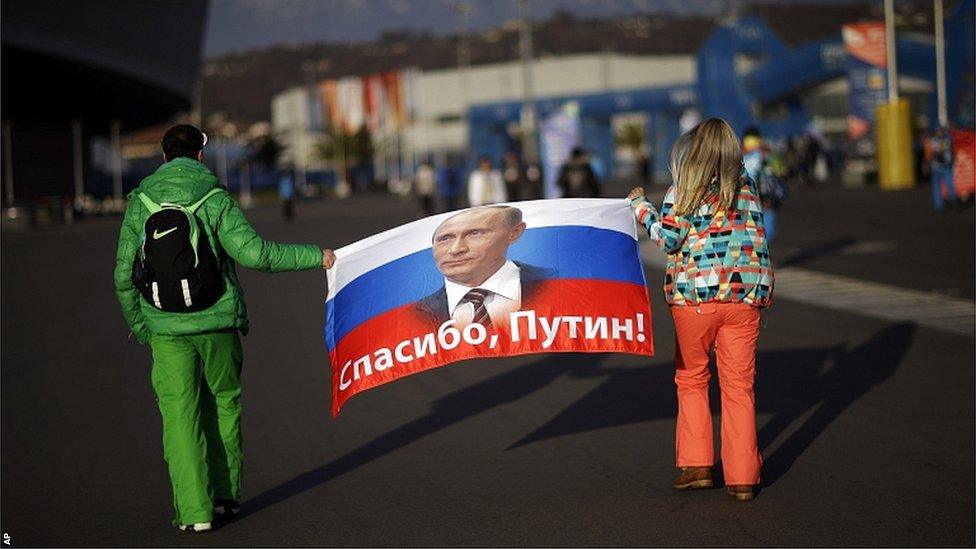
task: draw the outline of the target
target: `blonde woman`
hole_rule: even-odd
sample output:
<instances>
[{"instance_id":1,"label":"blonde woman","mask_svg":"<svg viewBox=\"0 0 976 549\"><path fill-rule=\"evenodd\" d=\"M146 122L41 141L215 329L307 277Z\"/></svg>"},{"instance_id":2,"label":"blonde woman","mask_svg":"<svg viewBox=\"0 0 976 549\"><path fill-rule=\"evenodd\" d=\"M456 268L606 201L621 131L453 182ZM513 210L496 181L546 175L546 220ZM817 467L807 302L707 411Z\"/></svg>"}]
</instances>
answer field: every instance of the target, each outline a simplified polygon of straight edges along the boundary
<instances>
[{"instance_id":1,"label":"blonde woman","mask_svg":"<svg viewBox=\"0 0 976 549\"><path fill-rule=\"evenodd\" d=\"M710 351L714 346L721 393L721 453L726 490L735 500L753 500L755 486L759 484L761 460L756 437L754 384L756 347L760 328L760 309L770 304L773 288L773 277L764 230L761 204L755 184L743 173L742 158L738 137L725 121L714 118L702 122L679 138L671 151L670 168L675 182L666 194L660 213L646 198L641 187L633 189L628 197L636 217L650 236L668 255L664 287L665 297L670 306L676 333L675 376L678 398L676 437L676 464L682 470L673 487L682 490L713 487L711 467L714 463L712 424L708 396Z\"/></svg>"}]
</instances>

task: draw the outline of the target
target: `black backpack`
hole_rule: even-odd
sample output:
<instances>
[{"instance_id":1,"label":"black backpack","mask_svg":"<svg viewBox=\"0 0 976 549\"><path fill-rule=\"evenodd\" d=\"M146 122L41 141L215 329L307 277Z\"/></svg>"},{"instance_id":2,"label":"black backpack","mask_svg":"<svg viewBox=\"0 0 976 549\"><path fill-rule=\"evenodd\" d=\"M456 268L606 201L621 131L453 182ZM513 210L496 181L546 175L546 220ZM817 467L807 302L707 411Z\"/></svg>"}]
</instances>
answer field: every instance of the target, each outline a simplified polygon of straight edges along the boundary
<instances>
[{"instance_id":1,"label":"black backpack","mask_svg":"<svg viewBox=\"0 0 976 549\"><path fill-rule=\"evenodd\" d=\"M213 189L194 204L186 206L170 203L156 204L143 193L137 194L150 213L145 222L140 246L135 257L132 272L132 282L146 300L157 309L175 313L200 311L213 305L224 293L224 283L220 268L209 243L206 232L195 212L206 200L222 190Z\"/></svg>"}]
</instances>

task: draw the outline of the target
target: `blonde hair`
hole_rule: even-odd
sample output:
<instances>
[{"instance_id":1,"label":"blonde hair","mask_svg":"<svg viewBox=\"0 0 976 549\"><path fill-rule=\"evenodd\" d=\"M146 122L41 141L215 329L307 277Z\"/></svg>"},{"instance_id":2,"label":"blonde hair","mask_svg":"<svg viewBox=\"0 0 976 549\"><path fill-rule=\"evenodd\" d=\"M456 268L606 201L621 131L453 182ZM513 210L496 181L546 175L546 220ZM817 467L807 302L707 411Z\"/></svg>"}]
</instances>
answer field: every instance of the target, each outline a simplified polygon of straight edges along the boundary
<instances>
[{"instance_id":1,"label":"blonde hair","mask_svg":"<svg viewBox=\"0 0 976 549\"><path fill-rule=\"evenodd\" d=\"M735 199L742 170L742 154L737 136L727 122L718 118L710 118L700 123L690 130L680 136L673 146L670 157L670 169L676 188L674 210L677 215L686 215L699 208L706 196L713 181L718 183L718 202L721 209L730 210Z\"/></svg>"}]
</instances>

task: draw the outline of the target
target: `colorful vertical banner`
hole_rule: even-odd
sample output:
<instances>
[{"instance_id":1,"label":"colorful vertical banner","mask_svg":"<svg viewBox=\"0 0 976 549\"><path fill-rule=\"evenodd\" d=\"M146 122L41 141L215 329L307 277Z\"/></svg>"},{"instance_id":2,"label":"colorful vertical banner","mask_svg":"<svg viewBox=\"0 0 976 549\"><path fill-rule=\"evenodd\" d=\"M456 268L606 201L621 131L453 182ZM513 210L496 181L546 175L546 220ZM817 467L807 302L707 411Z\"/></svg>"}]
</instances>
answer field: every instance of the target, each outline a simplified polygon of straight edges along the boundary
<instances>
[{"instance_id":1,"label":"colorful vertical banner","mask_svg":"<svg viewBox=\"0 0 976 549\"><path fill-rule=\"evenodd\" d=\"M353 133L359 130L366 123L364 103L363 80L357 77L341 78L338 83L338 99L339 107L342 113L344 129L349 133Z\"/></svg>"},{"instance_id":2,"label":"colorful vertical banner","mask_svg":"<svg viewBox=\"0 0 976 549\"><path fill-rule=\"evenodd\" d=\"M419 72L415 68L402 71L395 71L358 77L349 77L336 80L329 80L319 83L319 91L331 128L342 128L348 132L355 132L365 124L371 133L394 132L409 124L416 114L416 98L414 89Z\"/></svg>"},{"instance_id":3,"label":"colorful vertical banner","mask_svg":"<svg viewBox=\"0 0 976 549\"><path fill-rule=\"evenodd\" d=\"M403 70L401 80L401 95L404 108L404 124L411 124L417 113L417 102L416 87L420 73L419 69L412 68Z\"/></svg>"},{"instance_id":4,"label":"colorful vertical banner","mask_svg":"<svg viewBox=\"0 0 976 549\"><path fill-rule=\"evenodd\" d=\"M976 161L976 133L972 130L954 130L952 134L953 148L953 180L956 196L961 197L968 197L976 194L976 169L973 168Z\"/></svg>"},{"instance_id":5,"label":"colorful vertical banner","mask_svg":"<svg viewBox=\"0 0 976 549\"><path fill-rule=\"evenodd\" d=\"M364 86L366 113L366 123L370 132L373 134L385 126L388 109L386 96L382 80L380 75L370 75L363 78Z\"/></svg>"},{"instance_id":6,"label":"colorful vertical banner","mask_svg":"<svg viewBox=\"0 0 976 549\"><path fill-rule=\"evenodd\" d=\"M409 375L462 360L550 352L619 352L651 356L654 352L650 305L638 248L633 215L625 199L564 199L528 201L449 212L415 221L338 249L336 266L329 270L324 333L332 368L333 418L352 395Z\"/></svg>"},{"instance_id":7,"label":"colorful vertical banner","mask_svg":"<svg viewBox=\"0 0 976 549\"><path fill-rule=\"evenodd\" d=\"M850 84L849 109L848 121L850 138L857 141L870 133L875 123L875 112L878 105L886 101L887 93L887 59L885 41L885 26L883 22L866 22L843 25L842 32L844 47L848 57L848 79Z\"/></svg>"},{"instance_id":8,"label":"colorful vertical banner","mask_svg":"<svg viewBox=\"0 0 976 549\"><path fill-rule=\"evenodd\" d=\"M540 127L540 134L544 175L545 194L546 198L559 198L562 194L557 184L558 175L562 166L570 156L573 148L579 146L581 142L581 124L579 114L579 105L575 102L568 102L558 111L543 121Z\"/></svg>"},{"instance_id":9,"label":"colorful vertical banner","mask_svg":"<svg viewBox=\"0 0 976 549\"><path fill-rule=\"evenodd\" d=\"M389 115L387 121L390 126L394 129L399 129L405 118L401 82L401 73L396 71L391 71L380 75L383 85Z\"/></svg>"},{"instance_id":10,"label":"colorful vertical banner","mask_svg":"<svg viewBox=\"0 0 976 549\"><path fill-rule=\"evenodd\" d=\"M328 80L318 83L319 94L324 104L324 109L328 127L333 128L342 127L343 121L338 99L338 82L334 80Z\"/></svg>"}]
</instances>

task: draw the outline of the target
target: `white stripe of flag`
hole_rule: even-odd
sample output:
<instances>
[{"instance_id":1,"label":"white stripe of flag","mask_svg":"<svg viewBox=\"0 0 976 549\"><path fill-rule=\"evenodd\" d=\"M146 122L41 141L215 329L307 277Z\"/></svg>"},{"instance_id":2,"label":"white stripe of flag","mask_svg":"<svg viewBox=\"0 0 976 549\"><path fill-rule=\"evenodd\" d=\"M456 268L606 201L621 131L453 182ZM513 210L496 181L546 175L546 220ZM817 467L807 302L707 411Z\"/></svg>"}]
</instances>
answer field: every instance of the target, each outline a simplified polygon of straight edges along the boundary
<instances>
[{"instance_id":1,"label":"white stripe of flag","mask_svg":"<svg viewBox=\"0 0 976 549\"><path fill-rule=\"evenodd\" d=\"M433 232L445 220L462 210L458 210L421 219L377 234L336 250L337 262L335 267L327 271L329 295L327 299L332 299L345 286L365 273L408 255L430 248ZM505 203L521 209L527 229L562 226L585 226L616 231L629 236L636 241L635 221L626 200L616 199L550 199ZM618 206L611 209L607 206Z\"/></svg>"}]
</instances>

